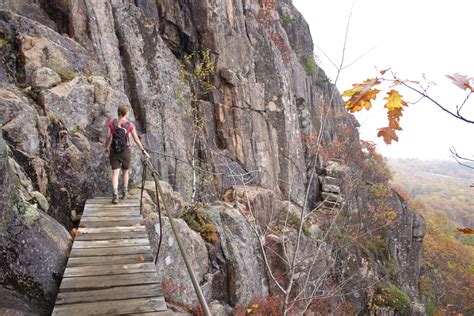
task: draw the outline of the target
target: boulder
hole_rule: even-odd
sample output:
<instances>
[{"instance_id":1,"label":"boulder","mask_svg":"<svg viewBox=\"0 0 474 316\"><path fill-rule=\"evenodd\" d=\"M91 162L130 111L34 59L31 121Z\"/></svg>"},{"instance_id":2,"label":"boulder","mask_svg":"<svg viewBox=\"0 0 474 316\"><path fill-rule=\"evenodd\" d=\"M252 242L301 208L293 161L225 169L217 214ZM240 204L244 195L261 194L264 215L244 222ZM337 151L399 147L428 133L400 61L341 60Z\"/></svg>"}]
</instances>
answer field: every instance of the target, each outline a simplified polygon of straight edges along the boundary
<instances>
[{"instance_id":1,"label":"boulder","mask_svg":"<svg viewBox=\"0 0 474 316\"><path fill-rule=\"evenodd\" d=\"M10 306L15 309L20 304L15 297L24 297L23 302L30 302L34 305L41 304L48 310L52 307L58 291L58 285L65 266L72 239L68 232L55 220L46 214L35 205L28 203L26 193L33 190L31 184L19 165L12 159L4 141L0 137L0 247L1 251L0 262L0 282L4 288L8 288L18 294L11 296L5 296L11 298ZM8 306L9 302L1 303Z\"/></svg>"},{"instance_id":2,"label":"boulder","mask_svg":"<svg viewBox=\"0 0 474 316\"><path fill-rule=\"evenodd\" d=\"M179 250L177 242L172 230L169 218L163 216L162 221L162 232L163 234L161 247L156 265L158 274L162 279L162 287L167 301L186 307L192 308L199 303L183 259ZM180 219L175 219L176 226L194 273L200 285L204 282L204 277L209 268L208 252L204 241L198 233L190 229L184 220ZM157 213L152 213L147 216L145 220L153 253L156 253L159 241L159 222Z\"/></svg>"},{"instance_id":3,"label":"boulder","mask_svg":"<svg viewBox=\"0 0 474 316\"><path fill-rule=\"evenodd\" d=\"M61 82L61 78L56 72L51 69L46 67L42 67L34 71L31 78L31 83L33 87L38 88L49 88L58 84Z\"/></svg>"},{"instance_id":4,"label":"boulder","mask_svg":"<svg viewBox=\"0 0 474 316\"><path fill-rule=\"evenodd\" d=\"M179 192L173 190L170 184L164 181L160 181L160 185L162 189L167 207L173 217L177 218L181 216L185 210L186 206L183 198ZM152 199L152 200L156 205L157 201L155 181L145 181L145 189L146 191ZM160 204L163 214L166 215L163 202L160 197Z\"/></svg>"},{"instance_id":5,"label":"boulder","mask_svg":"<svg viewBox=\"0 0 474 316\"><path fill-rule=\"evenodd\" d=\"M265 269L260 251L258 240L244 216L236 209L225 203L218 203L202 209L208 219L217 229L226 264L227 272L227 279L229 299L231 305L244 305L250 303L254 298L265 297L268 293L268 287Z\"/></svg>"}]
</instances>

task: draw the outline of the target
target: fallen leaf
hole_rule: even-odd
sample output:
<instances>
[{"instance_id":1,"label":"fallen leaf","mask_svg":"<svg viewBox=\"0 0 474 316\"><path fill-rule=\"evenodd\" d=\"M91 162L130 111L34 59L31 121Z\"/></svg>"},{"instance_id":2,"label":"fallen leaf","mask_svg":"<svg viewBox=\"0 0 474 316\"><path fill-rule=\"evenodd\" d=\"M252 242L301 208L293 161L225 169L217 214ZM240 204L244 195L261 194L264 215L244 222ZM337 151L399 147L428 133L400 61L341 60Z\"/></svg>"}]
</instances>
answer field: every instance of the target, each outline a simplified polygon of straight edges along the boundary
<instances>
[{"instance_id":1,"label":"fallen leaf","mask_svg":"<svg viewBox=\"0 0 474 316\"><path fill-rule=\"evenodd\" d=\"M457 228L457 230L458 231L464 234L474 234L474 229L466 227L461 227Z\"/></svg>"},{"instance_id":2,"label":"fallen leaf","mask_svg":"<svg viewBox=\"0 0 474 316\"><path fill-rule=\"evenodd\" d=\"M392 141L398 141L399 138L398 137L395 132L395 130L389 127L383 127L385 128L380 128L378 133L377 136L379 137L383 137L384 141L387 145L391 144Z\"/></svg>"},{"instance_id":3,"label":"fallen leaf","mask_svg":"<svg viewBox=\"0 0 474 316\"><path fill-rule=\"evenodd\" d=\"M143 255L139 255L138 258L138 259L140 262L144 262L144 260L145 260Z\"/></svg>"},{"instance_id":4,"label":"fallen leaf","mask_svg":"<svg viewBox=\"0 0 474 316\"><path fill-rule=\"evenodd\" d=\"M127 265L123 265L122 268L124 270L128 270L128 266Z\"/></svg>"},{"instance_id":5,"label":"fallen leaf","mask_svg":"<svg viewBox=\"0 0 474 316\"><path fill-rule=\"evenodd\" d=\"M77 228L73 228L70 233L70 234L74 240L75 236L76 238L77 232Z\"/></svg>"}]
</instances>

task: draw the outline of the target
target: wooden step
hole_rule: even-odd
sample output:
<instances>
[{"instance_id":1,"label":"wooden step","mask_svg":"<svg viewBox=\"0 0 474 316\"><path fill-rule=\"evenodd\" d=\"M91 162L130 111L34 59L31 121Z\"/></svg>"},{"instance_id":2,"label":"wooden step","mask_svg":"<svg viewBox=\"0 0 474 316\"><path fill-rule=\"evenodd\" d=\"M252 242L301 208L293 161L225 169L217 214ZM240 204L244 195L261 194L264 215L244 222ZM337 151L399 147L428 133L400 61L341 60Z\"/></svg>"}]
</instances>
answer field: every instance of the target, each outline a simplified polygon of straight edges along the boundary
<instances>
[{"instance_id":1,"label":"wooden step","mask_svg":"<svg viewBox=\"0 0 474 316\"><path fill-rule=\"evenodd\" d=\"M52 315L97 315L104 314L121 315L125 314L147 312L164 311L168 310L163 296L156 296L158 297L142 298L137 298L105 301L97 302L73 304L59 305L55 306Z\"/></svg>"}]
</instances>

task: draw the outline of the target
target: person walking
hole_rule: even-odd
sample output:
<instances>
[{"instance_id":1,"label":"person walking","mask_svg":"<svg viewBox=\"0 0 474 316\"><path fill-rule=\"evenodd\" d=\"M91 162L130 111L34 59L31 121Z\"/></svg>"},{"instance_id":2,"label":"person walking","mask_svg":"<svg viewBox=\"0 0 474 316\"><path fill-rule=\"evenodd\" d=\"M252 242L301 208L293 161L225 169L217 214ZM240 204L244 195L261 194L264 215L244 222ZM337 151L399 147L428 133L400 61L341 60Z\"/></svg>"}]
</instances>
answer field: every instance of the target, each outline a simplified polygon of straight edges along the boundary
<instances>
[{"instance_id":1,"label":"person walking","mask_svg":"<svg viewBox=\"0 0 474 316\"><path fill-rule=\"evenodd\" d=\"M122 169L123 177L123 189L121 199L127 199L128 193L129 170L131 161L131 147L129 139L129 135L131 134L135 142L147 159L151 157L144 148L137 134L136 129L133 123L127 121L128 107L124 105L119 106L117 111L118 117L110 120L107 122L106 143L105 141L104 154L109 156L109 160L112 168L112 183L113 193L112 204L118 204L118 186L120 169Z\"/></svg>"}]
</instances>

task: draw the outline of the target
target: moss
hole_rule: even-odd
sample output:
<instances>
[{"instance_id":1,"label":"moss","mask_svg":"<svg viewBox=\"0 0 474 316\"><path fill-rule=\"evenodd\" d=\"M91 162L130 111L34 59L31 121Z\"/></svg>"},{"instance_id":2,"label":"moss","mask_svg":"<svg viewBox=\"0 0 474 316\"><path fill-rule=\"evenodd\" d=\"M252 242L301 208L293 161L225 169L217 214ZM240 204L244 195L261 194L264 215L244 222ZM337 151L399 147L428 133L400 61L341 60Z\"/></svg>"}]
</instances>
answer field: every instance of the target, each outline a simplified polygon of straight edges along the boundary
<instances>
[{"instance_id":1,"label":"moss","mask_svg":"<svg viewBox=\"0 0 474 316\"><path fill-rule=\"evenodd\" d=\"M21 91L28 97L32 99L32 100L37 102L39 100L40 94L40 89L36 87L29 87Z\"/></svg>"},{"instance_id":2,"label":"moss","mask_svg":"<svg viewBox=\"0 0 474 316\"><path fill-rule=\"evenodd\" d=\"M49 67L53 70L61 77L62 81L70 81L74 79L77 75L77 73L69 69L57 65L53 65Z\"/></svg>"},{"instance_id":3,"label":"moss","mask_svg":"<svg viewBox=\"0 0 474 316\"><path fill-rule=\"evenodd\" d=\"M40 218L40 214L36 206L26 202L21 204L20 205L20 213L21 213L24 220L27 225L30 226L36 221Z\"/></svg>"},{"instance_id":4,"label":"moss","mask_svg":"<svg viewBox=\"0 0 474 316\"><path fill-rule=\"evenodd\" d=\"M293 226L297 229L300 227L301 222L301 218L297 215L292 213L288 213L288 217L287 219L289 224ZM302 229L304 235L308 237L311 236L311 233L308 226L304 223Z\"/></svg>"},{"instance_id":5,"label":"moss","mask_svg":"<svg viewBox=\"0 0 474 316\"><path fill-rule=\"evenodd\" d=\"M391 283L386 283L382 288L383 296L385 300L385 304L390 307L392 307L398 311L402 311L411 304L411 300L407 293L402 290L393 284Z\"/></svg>"},{"instance_id":6,"label":"moss","mask_svg":"<svg viewBox=\"0 0 474 316\"><path fill-rule=\"evenodd\" d=\"M199 233L203 239L209 242L214 244L219 241L217 230L214 224L209 223L206 215L202 210L192 207L191 206L181 217L188 225L191 229Z\"/></svg>"},{"instance_id":7,"label":"moss","mask_svg":"<svg viewBox=\"0 0 474 316\"><path fill-rule=\"evenodd\" d=\"M60 250L61 249L67 249L69 246L65 240L61 238L53 228L50 222L47 220L43 218L43 219L39 221L41 227L51 240L53 240Z\"/></svg>"},{"instance_id":8,"label":"moss","mask_svg":"<svg viewBox=\"0 0 474 316\"><path fill-rule=\"evenodd\" d=\"M8 39L4 38L2 39L0 39L0 48L9 43Z\"/></svg>"},{"instance_id":9,"label":"moss","mask_svg":"<svg viewBox=\"0 0 474 316\"><path fill-rule=\"evenodd\" d=\"M73 129L67 132L70 134L68 135L75 136L79 137L78 136L86 134L85 133L85 128L79 125L75 125L77 126Z\"/></svg>"},{"instance_id":10,"label":"moss","mask_svg":"<svg viewBox=\"0 0 474 316\"><path fill-rule=\"evenodd\" d=\"M287 26L289 26L292 22L293 24L294 18L292 16L288 15L286 16L284 16L281 20L282 25L286 27Z\"/></svg>"}]
</instances>

